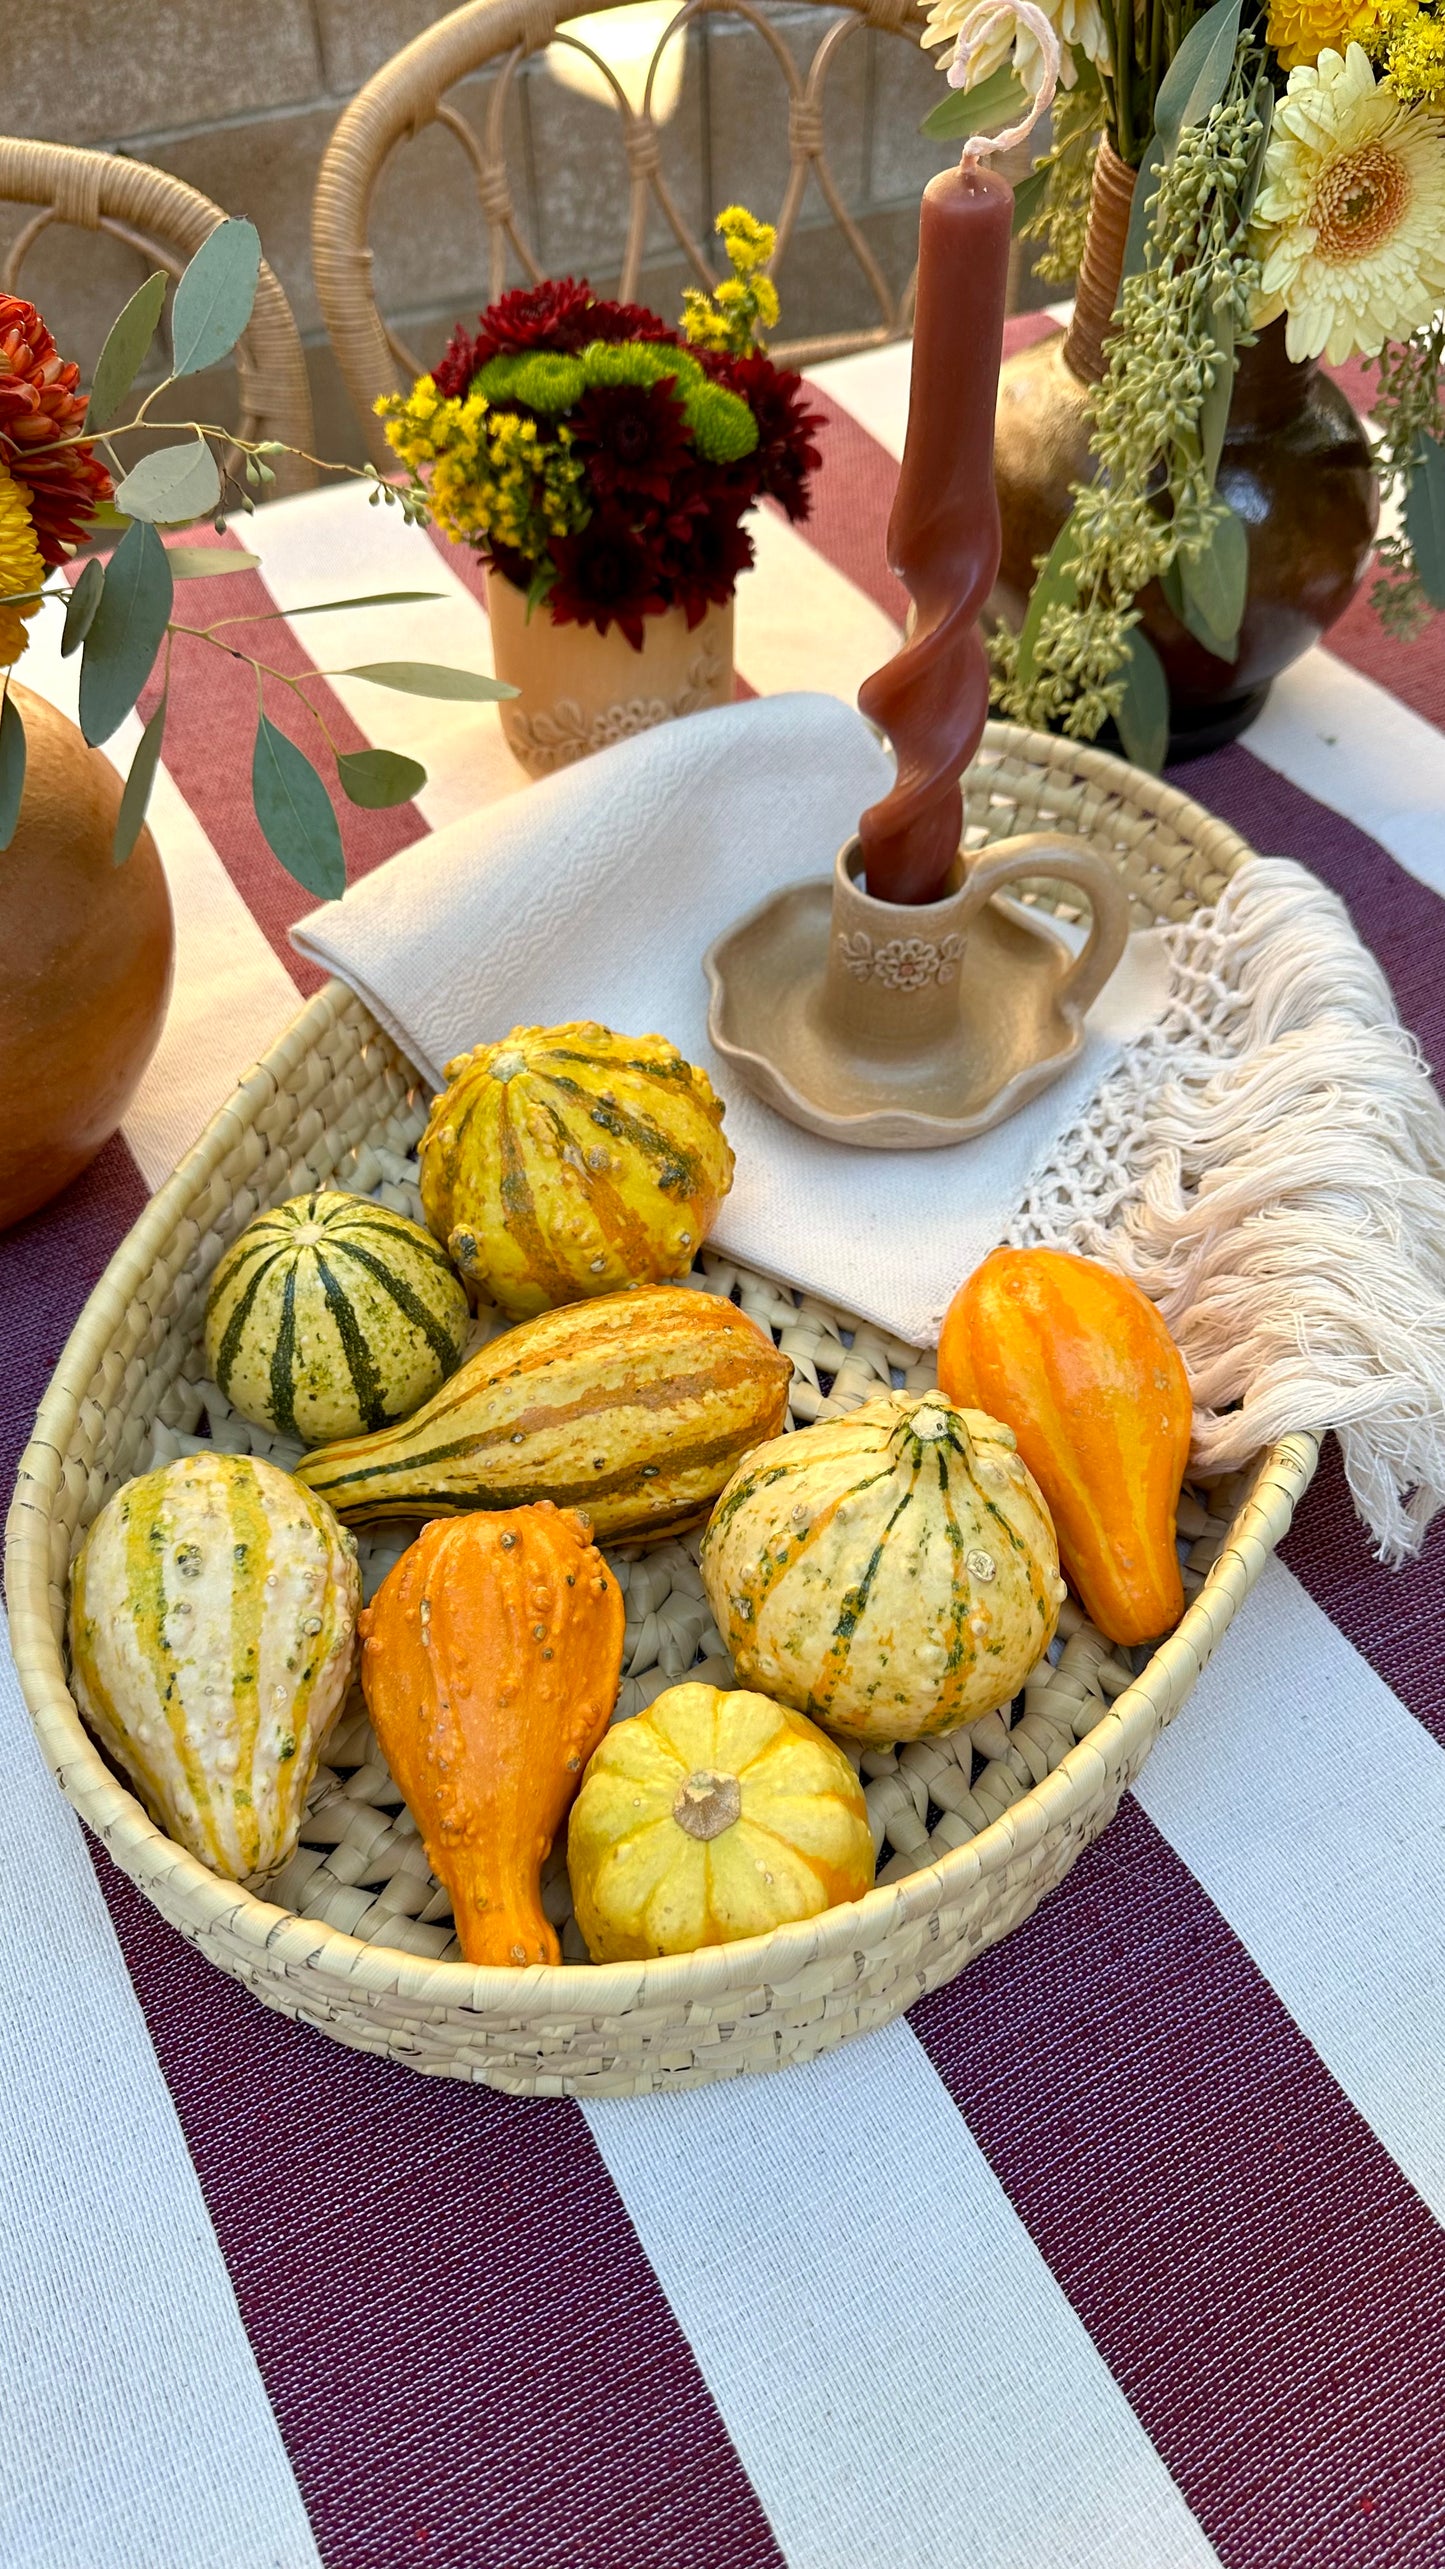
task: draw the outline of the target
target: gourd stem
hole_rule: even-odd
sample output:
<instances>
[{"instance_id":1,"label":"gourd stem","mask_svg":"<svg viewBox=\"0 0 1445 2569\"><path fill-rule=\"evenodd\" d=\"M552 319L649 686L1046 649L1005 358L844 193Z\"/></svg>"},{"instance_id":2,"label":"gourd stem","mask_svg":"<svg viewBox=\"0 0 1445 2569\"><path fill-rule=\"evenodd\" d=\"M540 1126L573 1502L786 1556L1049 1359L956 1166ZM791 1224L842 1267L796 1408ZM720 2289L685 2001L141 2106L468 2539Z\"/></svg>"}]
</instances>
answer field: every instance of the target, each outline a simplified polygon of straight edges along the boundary
<instances>
[{"instance_id":1,"label":"gourd stem","mask_svg":"<svg viewBox=\"0 0 1445 2569\"><path fill-rule=\"evenodd\" d=\"M684 1780L674 1801L672 1815L677 1824L689 1835L703 1842L715 1839L738 1820L741 1810L741 1789L737 1776L697 1769Z\"/></svg>"}]
</instances>

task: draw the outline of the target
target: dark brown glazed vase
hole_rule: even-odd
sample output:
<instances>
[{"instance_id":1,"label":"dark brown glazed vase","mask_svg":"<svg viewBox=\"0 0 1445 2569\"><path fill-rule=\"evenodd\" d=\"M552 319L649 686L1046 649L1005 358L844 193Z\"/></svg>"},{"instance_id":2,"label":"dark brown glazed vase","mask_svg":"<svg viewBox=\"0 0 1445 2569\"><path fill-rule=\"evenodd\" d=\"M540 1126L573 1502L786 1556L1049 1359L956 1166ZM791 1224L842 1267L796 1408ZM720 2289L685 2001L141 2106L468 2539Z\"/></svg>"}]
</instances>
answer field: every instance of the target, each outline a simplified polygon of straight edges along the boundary
<instances>
[{"instance_id":1,"label":"dark brown glazed vase","mask_svg":"<svg viewBox=\"0 0 1445 2569\"><path fill-rule=\"evenodd\" d=\"M1311 363L1289 361L1282 318L1241 354L1216 486L1247 526L1249 591L1235 659L1227 664L1208 652L1177 620L1156 584L1142 595L1144 627L1164 663L1171 699L1170 758L1187 759L1235 738L1262 708L1271 681L1314 643L1348 606L1365 572L1380 502L1366 434L1346 395ZM1003 531L1001 567L990 610L1016 629L1022 620L1037 558L1049 551L1068 511L1070 485L1090 474L1088 392L1103 370L1103 344L1117 295L1135 175L1103 144L1099 155L1075 310L1069 329L1012 357L1002 369L996 427L995 474Z\"/></svg>"},{"instance_id":2,"label":"dark brown glazed vase","mask_svg":"<svg viewBox=\"0 0 1445 2569\"><path fill-rule=\"evenodd\" d=\"M117 1128L161 1034L171 984L174 928L166 879L150 832L144 828L127 863L116 868L110 854L123 783L109 760L45 699L13 685L27 738L26 779L17 829L0 867L0 1229L47 1202L83 1170Z\"/></svg>"}]
</instances>

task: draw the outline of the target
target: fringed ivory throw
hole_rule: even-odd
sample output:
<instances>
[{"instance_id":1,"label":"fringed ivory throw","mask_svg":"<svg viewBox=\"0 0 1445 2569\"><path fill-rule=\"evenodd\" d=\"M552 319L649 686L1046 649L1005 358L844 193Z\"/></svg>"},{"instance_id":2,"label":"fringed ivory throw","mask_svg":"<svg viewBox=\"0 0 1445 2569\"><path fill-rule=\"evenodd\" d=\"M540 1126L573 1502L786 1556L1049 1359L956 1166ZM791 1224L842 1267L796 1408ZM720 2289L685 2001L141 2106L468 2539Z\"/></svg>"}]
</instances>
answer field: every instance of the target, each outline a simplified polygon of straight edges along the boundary
<instances>
[{"instance_id":1,"label":"fringed ivory throw","mask_svg":"<svg viewBox=\"0 0 1445 2569\"><path fill-rule=\"evenodd\" d=\"M1035 1169L1009 1230L1016 1242L1051 1242L1119 1264L1159 1303L1186 1357L1195 1396L1195 1457L1203 1468L1230 1469L1291 1428L1335 1429L1356 1506L1390 1560L1413 1554L1445 1496L1445 1114L1414 1041L1399 1024L1387 984L1338 899L1295 862L1260 856L1242 866L1215 908L1165 932L1172 986L1163 1018L1127 1048L1087 1109Z\"/></svg>"},{"instance_id":2,"label":"fringed ivory throw","mask_svg":"<svg viewBox=\"0 0 1445 2569\"><path fill-rule=\"evenodd\" d=\"M1246 861L1214 911L1139 935L1090 1018L1088 1044L1060 1082L994 1133L944 1152L867 1153L819 1141L777 1118L733 1081L708 1046L701 954L718 931L783 883L826 872L861 808L887 787L885 754L852 709L824 696L771 697L660 727L448 828L400 855L295 932L302 949L350 983L431 1077L458 1051L524 1024L596 1017L624 1031L659 1030L707 1067L723 1095L739 1171L711 1245L741 1262L823 1295L915 1345L933 1342L955 1286L1000 1238L1053 1242L1121 1264L1159 1301L1183 1347L1195 1390L1198 1463L1227 1469L1291 1428L1337 1429L1355 1502L1387 1558L1407 1557L1445 1499L1445 1116L1380 974L1337 899L1291 861Z\"/></svg>"}]
</instances>

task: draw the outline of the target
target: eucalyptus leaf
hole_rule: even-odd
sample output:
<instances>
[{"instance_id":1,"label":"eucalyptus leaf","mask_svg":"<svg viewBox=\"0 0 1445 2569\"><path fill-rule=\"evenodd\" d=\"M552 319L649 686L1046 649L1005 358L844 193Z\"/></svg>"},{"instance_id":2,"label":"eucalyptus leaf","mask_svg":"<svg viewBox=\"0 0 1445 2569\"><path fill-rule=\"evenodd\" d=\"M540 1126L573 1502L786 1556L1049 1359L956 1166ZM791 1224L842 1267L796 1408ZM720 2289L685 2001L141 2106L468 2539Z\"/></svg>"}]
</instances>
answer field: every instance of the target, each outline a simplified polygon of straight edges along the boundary
<instances>
[{"instance_id":1,"label":"eucalyptus leaf","mask_svg":"<svg viewBox=\"0 0 1445 2569\"><path fill-rule=\"evenodd\" d=\"M174 587L165 548L153 525L138 521L131 526L107 565L101 597L84 642L80 676L79 709L81 731L92 746L106 741L133 708L151 672L172 609Z\"/></svg>"},{"instance_id":2,"label":"eucalyptus leaf","mask_svg":"<svg viewBox=\"0 0 1445 2569\"><path fill-rule=\"evenodd\" d=\"M1041 165L1033 170L1014 187L1014 206L1011 229L1014 237L1018 236L1028 222L1032 220L1043 200L1048 178L1048 170Z\"/></svg>"},{"instance_id":3,"label":"eucalyptus leaf","mask_svg":"<svg viewBox=\"0 0 1445 2569\"><path fill-rule=\"evenodd\" d=\"M1233 314L1226 304L1215 305L1211 318L1211 335L1219 360L1212 383L1201 404L1199 418L1199 435L1204 466L1211 486L1217 473L1233 397L1237 368Z\"/></svg>"},{"instance_id":4,"label":"eucalyptus leaf","mask_svg":"<svg viewBox=\"0 0 1445 2569\"><path fill-rule=\"evenodd\" d=\"M1143 152L1134 191L1120 281L1120 296L1127 278L1143 270L1144 254L1160 172L1172 159L1184 126L1202 122L1225 94L1238 45L1242 0L1214 0L1214 5L1189 29L1168 69L1156 97L1154 130Z\"/></svg>"},{"instance_id":5,"label":"eucalyptus leaf","mask_svg":"<svg viewBox=\"0 0 1445 2569\"><path fill-rule=\"evenodd\" d=\"M919 131L932 139L957 140L993 126L1002 127L1017 120L1028 104L1027 96L1010 64L1004 64L976 86L965 90L949 90L925 118Z\"/></svg>"},{"instance_id":6,"label":"eucalyptus leaf","mask_svg":"<svg viewBox=\"0 0 1445 2569\"><path fill-rule=\"evenodd\" d=\"M1182 41L1162 81L1155 101L1155 137L1164 147L1166 157L1172 158L1183 129L1203 122L1225 96L1238 46L1242 0L1214 0L1214 5L1199 18Z\"/></svg>"},{"instance_id":7,"label":"eucalyptus leaf","mask_svg":"<svg viewBox=\"0 0 1445 2569\"><path fill-rule=\"evenodd\" d=\"M1168 744L1169 704L1167 684L1161 662L1140 626L1133 627L1126 642L1125 691L1115 721L1127 755L1133 763L1156 774L1163 766Z\"/></svg>"},{"instance_id":8,"label":"eucalyptus leaf","mask_svg":"<svg viewBox=\"0 0 1445 2569\"><path fill-rule=\"evenodd\" d=\"M350 800L359 806L375 809L388 808L410 801L427 781L427 769L417 761L397 752L378 747L337 754L337 766L343 789Z\"/></svg>"},{"instance_id":9,"label":"eucalyptus leaf","mask_svg":"<svg viewBox=\"0 0 1445 2569\"><path fill-rule=\"evenodd\" d=\"M98 358L86 414L86 426L91 432L109 426L129 391L153 340L165 302L166 278L164 271L155 272L137 289L112 325Z\"/></svg>"},{"instance_id":10,"label":"eucalyptus leaf","mask_svg":"<svg viewBox=\"0 0 1445 2569\"><path fill-rule=\"evenodd\" d=\"M322 778L304 754L262 714L259 719L253 755L252 786L256 816L266 841L282 865L304 888L323 899L336 899L345 891L345 865L337 818Z\"/></svg>"},{"instance_id":11,"label":"eucalyptus leaf","mask_svg":"<svg viewBox=\"0 0 1445 2569\"><path fill-rule=\"evenodd\" d=\"M1210 547L1201 557L1178 560L1184 621L1192 634L1215 656L1228 663L1237 657L1240 625L1246 601L1249 569L1248 533L1241 518L1229 507L1214 526Z\"/></svg>"},{"instance_id":12,"label":"eucalyptus leaf","mask_svg":"<svg viewBox=\"0 0 1445 2569\"><path fill-rule=\"evenodd\" d=\"M116 503L134 519L165 525L188 523L211 515L220 500L220 477L213 454L204 439L158 448L142 457L117 488Z\"/></svg>"},{"instance_id":13,"label":"eucalyptus leaf","mask_svg":"<svg viewBox=\"0 0 1445 2569\"><path fill-rule=\"evenodd\" d=\"M62 657L71 656L84 642L99 606L104 583L104 567L98 558L92 556L85 564L70 592L65 611L60 648Z\"/></svg>"},{"instance_id":14,"label":"eucalyptus leaf","mask_svg":"<svg viewBox=\"0 0 1445 2569\"><path fill-rule=\"evenodd\" d=\"M19 708L8 690L0 702L0 852L10 847L18 823L26 772L26 739Z\"/></svg>"},{"instance_id":15,"label":"eucalyptus leaf","mask_svg":"<svg viewBox=\"0 0 1445 2569\"><path fill-rule=\"evenodd\" d=\"M405 603L430 602L440 599L445 593L421 591L395 591L343 598L280 610L290 622L298 616Z\"/></svg>"},{"instance_id":16,"label":"eucalyptus leaf","mask_svg":"<svg viewBox=\"0 0 1445 2569\"><path fill-rule=\"evenodd\" d=\"M185 547L172 545L166 549L174 580L227 576L260 568L260 557L248 552L227 547Z\"/></svg>"},{"instance_id":17,"label":"eucalyptus leaf","mask_svg":"<svg viewBox=\"0 0 1445 2569\"><path fill-rule=\"evenodd\" d=\"M1423 435L1417 446L1405 502L1405 527L1421 586L1432 608L1445 608L1445 445Z\"/></svg>"},{"instance_id":18,"label":"eucalyptus leaf","mask_svg":"<svg viewBox=\"0 0 1445 2569\"><path fill-rule=\"evenodd\" d=\"M248 221L231 219L221 222L195 253L177 285L172 312L173 376L182 378L218 362L229 354L250 320L259 276L260 242L256 228Z\"/></svg>"},{"instance_id":19,"label":"eucalyptus leaf","mask_svg":"<svg viewBox=\"0 0 1445 2569\"><path fill-rule=\"evenodd\" d=\"M1016 668L1018 683L1027 685L1034 677L1037 642L1045 613L1052 604L1071 606L1077 601L1078 585L1074 566L1077 548L1077 530L1072 513L1065 523L1036 578L1020 632Z\"/></svg>"},{"instance_id":20,"label":"eucalyptus leaf","mask_svg":"<svg viewBox=\"0 0 1445 2569\"><path fill-rule=\"evenodd\" d=\"M163 741L168 701L166 690L145 729L133 758L120 803L113 840L112 859L116 866L123 864L132 852L145 818Z\"/></svg>"},{"instance_id":21,"label":"eucalyptus leaf","mask_svg":"<svg viewBox=\"0 0 1445 2569\"><path fill-rule=\"evenodd\" d=\"M519 692L515 687L480 673L434 664L415 662L388 662L353 666L322 674L354 677L403 693L456 701L490 701L514 697Z\"/></svg>"}]
</instances>

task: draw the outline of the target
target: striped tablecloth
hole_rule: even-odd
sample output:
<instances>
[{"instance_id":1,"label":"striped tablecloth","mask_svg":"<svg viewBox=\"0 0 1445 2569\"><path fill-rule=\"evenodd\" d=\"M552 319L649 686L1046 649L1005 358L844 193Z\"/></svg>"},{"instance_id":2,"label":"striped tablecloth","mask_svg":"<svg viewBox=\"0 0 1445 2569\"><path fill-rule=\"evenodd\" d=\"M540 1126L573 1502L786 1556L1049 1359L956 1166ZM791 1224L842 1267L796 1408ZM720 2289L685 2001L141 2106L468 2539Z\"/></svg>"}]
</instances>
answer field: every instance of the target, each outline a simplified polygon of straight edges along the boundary
<instances>
[{"instance_id":1,"label":"striped tablecloth","mask_svg":"<svg viewBox=\"0 0 1445 2569\"><path fill-rule=\"evenodd\" d=\"M1445 1542L1402 1576L1376 1567L1328 1459L1289 1543L1115 1824L1033 1922L894 2028L808 2069L687 2097L581 2106L428 2082L271 2016L202 1963L83 1839L32 1755L8 1667L0 1675L7 1788L0 1811L0 1989L22 1985L0 2203L26 2205L24 2249L0 2243L1 2412L12 2449L0 2520L6 2569L547 2569L1436 2569L1445 2559ZM183 645L153 817L177 899L179 980L166 1036L123 1133L63 1199L0 1242L0 1407L9 1473L73 1318L128 1224L316 978L286 942L307 901L265 853L249 811L250 676L218 654ZM1360 606L1280 687L1248 741L1190 767L1180 781L1263 849L1301 857L1345 897L1437 1071L1445 1062L1445 628L1407 652ZM902 597L883 567L883 533L906 411L907 353L891 349L822 370L827 458L807 529L766 514L738 606L738 667L750 688L854 688L893 646ZM253 521L261 573L185 593L195 618L279 607L270 653L280 671L405 654L488 666L488 634L470 565L344 491L279 504ZM353 877L442 821L523 786L488 710L429 704L336 682L326 711L341 748L379 738L423 757L431 780L414 807L345 817ZM291 624L283 616L320 597L396 586L443 589L436 605ZM76 669L38 637L22 675L68 703Z\"/></svg>"}]
</instances>

